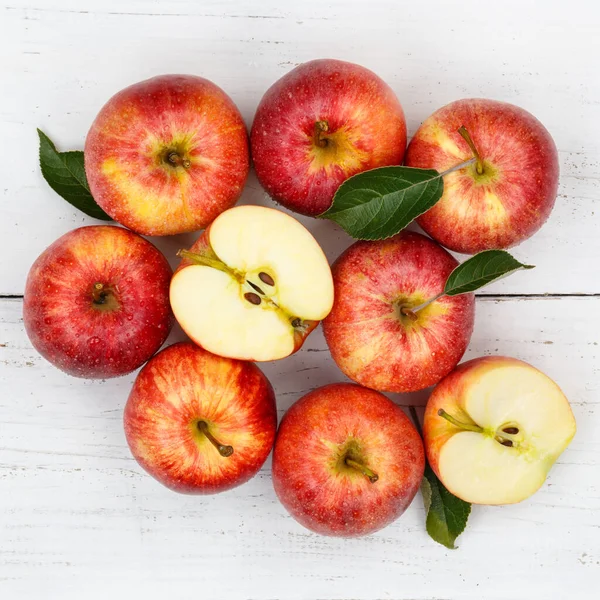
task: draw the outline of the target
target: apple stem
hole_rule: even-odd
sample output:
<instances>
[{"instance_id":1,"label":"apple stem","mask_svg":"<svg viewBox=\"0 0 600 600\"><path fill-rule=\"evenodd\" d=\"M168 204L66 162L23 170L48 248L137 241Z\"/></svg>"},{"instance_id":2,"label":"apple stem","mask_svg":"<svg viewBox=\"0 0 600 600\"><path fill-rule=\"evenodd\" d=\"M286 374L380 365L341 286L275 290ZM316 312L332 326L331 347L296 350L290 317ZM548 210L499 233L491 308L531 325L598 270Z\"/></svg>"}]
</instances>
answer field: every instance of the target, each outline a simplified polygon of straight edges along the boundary
<instances>
[{"instance_id":1,"label":"apple stem","mask_svg":"<svg viewBox=\"0 0 600 600\"><path fill-rule=\"evenodd\" d=\"M314 143L318 146L323 148L328 145L328 139L323 135L329 131L329 126L327 121L321 120L323 121L316 121L314 127L313 137Z\"/></svg>"},{"instance_id":2,"label":"apple stem","mask_svg":"<svg viewBox=\"0 0 600 600\"><path fill-rule=\"evenodd\" d=\"M217 450L222 457L229 457L233 454L234 450L232 446L228 445L224 445L219 442L209 431L208 424L204 421L198 421L197 426L198 430L203 433L206 437Z\"/></svg>"},{"instance_id":3,"label":"apple stem","mask_svg":"<svg viewBox=\"0 0 600 600\"><path fill-rule=\"evenodd\" d=\"M186 169L190 168L191 164L190 160L186 158L182 158L177 152L173 151L167 155L167 160L171 165L176 166L182 166Z\"/></svg>"},{"instance_id":4,"label":"apple stem","mask_svg":"<svg viewBox=\"0 0 600 600\"><path fill-rule=\"evenodd\" d=\"M473 424L468 423L464 423L458 420L443 409L438 409L438 416L442 417L448 421L455 426L462 429L479 433L483 432L483 430L480 426Z\"/></svg>"},{"instance_id":5,"label":"apple stem","mask_svg":"<svg viewBox=\"0 0 600 600\"><path fill-rule=\"evenodd\" d=\"M367 467L361 463L349 458L345 458L344 462L348 466L357 470L367 477L371 483L377 482L379 478L377 474Z\"/></svg>"},{"instance_id":6,"label":"apple stem","mask_svg":"<svg viewBox=\"0 0 600 600\"><path fill-rule=\"evenodd\" d=\"M99 282L94 285L92 292L92 298L94 303L100 305L104 304L106 302L106 298L108 294L109 290L105 288L104 284Z\"/></svg>"},{"instance_id":7,"label":"apple stem","mask_svg":"<svg viewBox=\"0 0 600 600\"><path fill-rule=\"evenodd\" d=\"M211 257L195 253L185 249L181 249L177 252L177 256L189 260L198 265L211 267L232 275L233 274L232 270L219 260L211 258Z\"/></svg>"},{"instance_id":8,"label":"apple stem","mask_svg":"<svg viewBox=\"0 0 600 600\"><path fill-rule=\"evenodd\" d=\"M476 170L479 175L483 174L484 170L483 161L469 133L463 124L458 130L458 132L463 138L469 146L475 157L477 162L476 166Z\"/></svg>"}]
</instances>

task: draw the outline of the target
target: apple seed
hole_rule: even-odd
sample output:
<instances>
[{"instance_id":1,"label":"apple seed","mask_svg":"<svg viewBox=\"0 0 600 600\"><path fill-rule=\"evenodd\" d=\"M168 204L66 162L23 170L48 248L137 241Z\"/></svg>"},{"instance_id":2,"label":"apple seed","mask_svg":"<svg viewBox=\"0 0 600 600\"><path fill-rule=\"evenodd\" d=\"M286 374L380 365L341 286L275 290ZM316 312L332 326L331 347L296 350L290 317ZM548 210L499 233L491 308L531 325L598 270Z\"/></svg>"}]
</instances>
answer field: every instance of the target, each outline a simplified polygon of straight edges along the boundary
<instances>
[{"instance_id":1,"label":"apple seed","mask_svg":"<svg viewBox=\"0 0 600 600\"><path fill-rule=\"evenodd\" d=\"M258 276L261 281L266 284L270 286L274 286L276 284L271 276L264 272L260 272Z\"/></svg>"},{"instance_id":2,"label":"apple seed","mask_svg":"<svg viewBox=\"0 0 600 600\"><path fill-rule=\"evenodd\" d=\"M261 304L261 300L260 295L259 297L257 293L249 292L244 294L244 298L252 304L255 305L259 305Z\"/></svg>"}]
</instances>

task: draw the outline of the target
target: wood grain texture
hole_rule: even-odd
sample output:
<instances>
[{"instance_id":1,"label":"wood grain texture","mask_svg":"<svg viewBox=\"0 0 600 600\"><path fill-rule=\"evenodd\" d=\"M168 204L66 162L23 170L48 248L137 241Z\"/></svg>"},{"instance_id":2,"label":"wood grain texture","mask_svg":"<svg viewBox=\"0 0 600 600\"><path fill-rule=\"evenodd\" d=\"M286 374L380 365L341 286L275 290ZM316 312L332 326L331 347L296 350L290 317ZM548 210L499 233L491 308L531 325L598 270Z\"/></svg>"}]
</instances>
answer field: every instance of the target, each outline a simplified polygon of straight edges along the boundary
<instances>
[{"instance_id":1,"label":"wood grain texture","mask_svg":"<svg viewBox=\"0 0 600 600\"><path fill-rule=\"evenodd\" d=\"M273 493L268 464L248 485L216 497L190 497L171 493L142 472L128 452L122 426L122 410L134 376L103 382L76 380L58 372L34 352L23 330L20 298L0 300L0 598L8 600L91 600L113 598L238 600L301 599L529 599L597 598L600 575L600 410L600 200L600 82L596 64L600 49L600 9L588 2L516 0L493 4L465 0L460 3L338 0L262 0L169 0L8 0L0 6L0 71L4 85L0 103L0 241L2 253L0 295L22 295L27 270L37 255L62 233L93 221L74 210L51 191L38 172L36 126L44 130L62 149L80 149L92 120L109 96L130 83L165 72L201 74L223 87L238 104L249 126L261 95L275 80L302 61L329 56L356 62L374 70L397 91L406 112L410 134L433 111L456 98L482 96L513 102L531 111L549 128L559 147L561 181L556 208L544 229L513 251L516 257L538 267L494 284L485 294L516 294L515 298L479 298L475 330L466 359L485 354L506 354L531 362L554 378L572 401L579 432L539 493L519 506L475 509L457 551L448 551L427 538L420 495L401 519L375 536L347 541L316 536L295 523L285 512ZM298 355L263 367L276 389L280 416L299 397L317 386L344 379L330 358L319 328ZM332 261L351 241L331 223L304 218ZM170 259L197 237L191 234L157 241ZM242 201L269 205L270 201L252 175ZM403 406L425 404L427 392L391 397ZM518 297L545 293L565 295L551 298Z\"/></svg>"},{"instance_id":2,"label":"wood grain texture","mask_svg":"<svg viewBox=\"0 0 600 600\"><path fill-rule=\"evenodd\" d=\"M366 3L355 0L280 2L182 0L167 2L132 0L9 0L0 10L0 50L4 58L0 68L10 91L0 95L0 136L11 143L3 145L0 172L3 218L0 222L0 236L12 251L0 282L0 294L21 294L28 268L38 254L62 232L91 221L61 200L42 179L37 162L37 126L46 132L60 149L80 149L93 119L108 97L129 84L162 73L176 72L203 75L224 88L239 106L249 126L262 93L277 79L302 61L329 56L357 62L377 72L397 93L405 109L411 135L423 119L443 105L458 98L483 96L515 103L533 112L553 134L560 152L561 180L557 205L544 229L515 250L516 257L538 267L535 277L518 275L494 285L492 291L502 293L600 293L600 279L589 272L588 265L600 262L599 210L600 154L600 84L594 59L600 54L600 11L592 3L578 2L582 10L560 0L545 1L543 11L537 11L535 2L508 1L496 6L463 0L458 11L454 3L412 3L389 0ZM319 240L327 242L333 259L350 240L332 225L314 224ZM244 202L271 202L253 178L244 195ZM173 241L161 241L160 246L171 250ZM531 10L533 21L523 17Z\"/></svg>"},{"instance_id":3,"label":"wood grain texture","mask_svg":"<svg viewBox=\"0 0 600 600\"><path fill-rule=\"evenodd\" d=\"M0 383L4 391L0 403L0 597L32 599L128 597L161 598L350 598L446 598L493 599L516 598L563 598L576 589L578 598L595 598L600 567L600 448L596 439L600 421L600 298L554 299L478 300L475 332L466 359L485 354L508 354L527 361L553 376L571 400L579 431L569 449L563 454L540 492L522 504L501 508L475 507L457 551L447 551L426 536L421 495L397 522L371 537L353 540L325 538L306 531L286 514L274 495L268 466L246 485L216 497L192 497L171 493L141 471L128 452L122 426L122 411L133 377L101 382L77 380L61 374L34 353L23 331L20 300L0 301ZM344 380L327 352L320 329L310 336L304 349L290 358L263 366L276 390L280 415L300 396L323 383ZM389 396L402 405L425 403L427 392Z\"/></svg>"}]
</instances>

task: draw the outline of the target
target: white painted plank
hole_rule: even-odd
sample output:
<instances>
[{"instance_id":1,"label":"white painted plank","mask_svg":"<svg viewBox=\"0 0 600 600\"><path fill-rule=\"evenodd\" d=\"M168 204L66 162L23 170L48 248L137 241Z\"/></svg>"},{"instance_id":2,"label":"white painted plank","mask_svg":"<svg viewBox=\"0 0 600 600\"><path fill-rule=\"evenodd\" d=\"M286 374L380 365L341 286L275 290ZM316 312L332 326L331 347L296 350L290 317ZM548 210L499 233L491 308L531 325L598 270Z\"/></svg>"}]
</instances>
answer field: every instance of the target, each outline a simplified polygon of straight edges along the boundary
<instances>
[{"instance_id":1,"label":"white painted plank","mask_svg":"<svg viewBox=\"0 0 600 600\"><path fill-rule=\"evenodd\" d=\"M467 531L459 540L460 550L449 552L429 539L424 530L424 515L420 495L397 523L370 537L348 541L317 536L303 529L286 514L273 493L268 467L244 487L213 497L188 497L168 491L142 472L128 452L122 428L121 414L133 377L103 382L78 381L55 370L32 350L21 326L21 300L0 300L0 598L26 600L130 598L285 599L327 598L494 599L562 599L574 593L582 600L596 598L600 564L600 447L598 443L600 372L600 298L549 299L478 300L475 332L467 358L490 353L512 355L530 362L554 377L571 400L578 423L578 434L538 494L520 505L499 508L475 507ZM317 329L299 354L264 367L276 390L280 414L301 395L316 386L342 379ZM426 392L405 396L391 396L403 405L425 402Z\"/></svg>"},{"instance_id":2,"label":"white painted plank","mask_svg":"<svg viewBox=\"0 0 600 600\"><path fill-rule=\"evenodd\" d=\"M509 0L499 5L466 0L459 3L411 3L389 0L367 3L356 0L286 2L276 1L195 1L147 2L140 0L9 0L0 10L0 69L5 88L0 97L0 190L2 197L0 228L3 255L0 294L22 294L27 270L37 255L60 234L90 221L68 206L49 189L38 172L36 126L44 129L62 149L80 148L96 112L112 93L131 83L164 72L197 73L217 82L235 99L249 125L258 102L267 87L296 64L314 58L331 56L357 62L375 70L396 90L404 106L411 134L426 116L445 103L461 97L484 96L514 102L533 112L551 130L560 151L562 178L556 209L541 232L515 250L516 256L538 266L534 273L518 274L494 285L491 291L502 293L600 293L600 250L598 193L600 177L600 83L595 62L600 52L600 9L593 3L548 0L540 12L538 3ZM350 240L332 225L310 220L310 225L334 259ZM268 202L253 178L244 195L245 202ZM171 254L181 239L160 242Z\"/></svg>"}]
</instances>

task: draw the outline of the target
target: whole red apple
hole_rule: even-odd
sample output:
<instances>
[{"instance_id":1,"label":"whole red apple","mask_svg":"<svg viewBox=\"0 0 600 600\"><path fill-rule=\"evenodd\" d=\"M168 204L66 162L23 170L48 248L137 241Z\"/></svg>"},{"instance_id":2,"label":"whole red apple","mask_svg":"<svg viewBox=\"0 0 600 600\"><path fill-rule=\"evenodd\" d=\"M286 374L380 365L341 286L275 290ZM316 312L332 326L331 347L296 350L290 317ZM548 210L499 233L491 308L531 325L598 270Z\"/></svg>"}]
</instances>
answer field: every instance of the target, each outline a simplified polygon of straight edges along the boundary
<instances>
[{"instance_id":1,"label":"whole red apple","mask_svg":"<svg viewBox=\"0 0 600 600\"><path fill-rule=\"evenodd\" d=\"M424 418L423 431L429 463L446 488L455 495L470 503L487 504L506 504L519 502L529 497L542 486L551 467L575 435L576 425L568 400L558 386L546 375L527 363L513 358L492 356L479 358L463 363L437 385L427 404Z\"/></svg>"},{"instance_id":2,"label":"whole red apple","mask_svg":"<svg viewBox=\"0 0 600 600\"><path fill-rule=\"evenodd\" d=\"M401 164L406 146L406 125L402 108L392 89L372 72L358 65L331 59L322 59L302 64L277 81L265 94L258 107L251 130L251 146L254 165L259 181L273 198L287 208L306 215L315 216L327 210L337 189L344 180L357 173L376 167Z\"/></svg>"},{"instance_id":3,"label":"whole red apple","mask_svg":"<svg viewBox=\"0 0 600 600\"><path fill-rule=\"evenodd\" d=\"M451 103L437 111L423 122L408 147L405 164L412 167L433 168L443 172L475 155L479 158L475 164L445 176L443 196L440 201L418 219L419 225L438 242L454 251L472 254L488 249L506 248L516 245L532 235L543 225L553 208L557 192L559 171L557 150L550 134L538 120L525 110L507 103L482 99L466 99ZM465 130L462 135L458 132L462 126Z\"/></svg>"},{"instance_id":4,"label":"whole red apple","mask_svg":"<svg viewBox=\"0 0 600 600\"><path fill-rule=\"evenodd\" d=\"M169 235L203 229L223 211L234 205L239 198L249 170L249 154L246 128L240 113L234 103L218 86L203 78L187 75L163 75L135 84L114 95L101 110L88 133L85 146L85 168L91 192L97 202L112 218L133 230L144 235Z\"/></svg>"},{"instance_id":5,"label":"whole red apple","mask_svg":"<svg viewBox=\"0 0 600 600\"><path fill-rule=\"evenodd\" d=\"M123 375L137 369L159 349L169 334L173 321L169 303L169 284L172 272L167 260L151 243L130 231L114 226L91 226L80 228L65 234L44 251L33 264L27 277L23 311L25 329L34 347L47 360L70 375L86 378L107 378Z\"/></svg>"},{"instance_id":6,"label":"whole red apple","mask_svg":"<svg viewBox=\"0 0 600 600\"><path fill-rule=\"evenodd\" d=\"M451 255L432 240L416 233L406 231L384 241L354 243L340 256L332 268L334 280L334 307L323 323L324 334L333 358L342 371L350 378L364 386L386 392L407 392L420 390L436 383L456 366L467 348L473 328L475 305L473 294L439 298L417 312L412 310L441 293L449 275L458 263Z\"/></svg>"},{"instance_id":7,"label":"whole red apple","mask_svg":"<svg viewBox=\"0 0 600 600\"><path fill-rule=\"evenodd\" d=\"M253 363L219 357L190 343L179 343L166 348L151 359L138 375L125 407L124 422L127 441L134 457L146 471L164 485L177 492L203 494L221 492L246 482L258 472L271 450L275 438L277 419L274 393L269 381Z\"/></svg>"},{"instance_id":8,"label":"whole red apple","mask_svg":"<svg viewBox=\"0 0 600 600\"><path fill-rule=\"evenodd\" d=\"M299 523L320 534L345 537L365 535L381 529L399 517L413 500L423 478L425 459L421 438L410 421L398 406L380 393L356 385L340 383L328 385L317 389L302 398L291 407L281 422L275 444L272 467L274 487L281 502Z\"/></svg>"}]
</instances>

